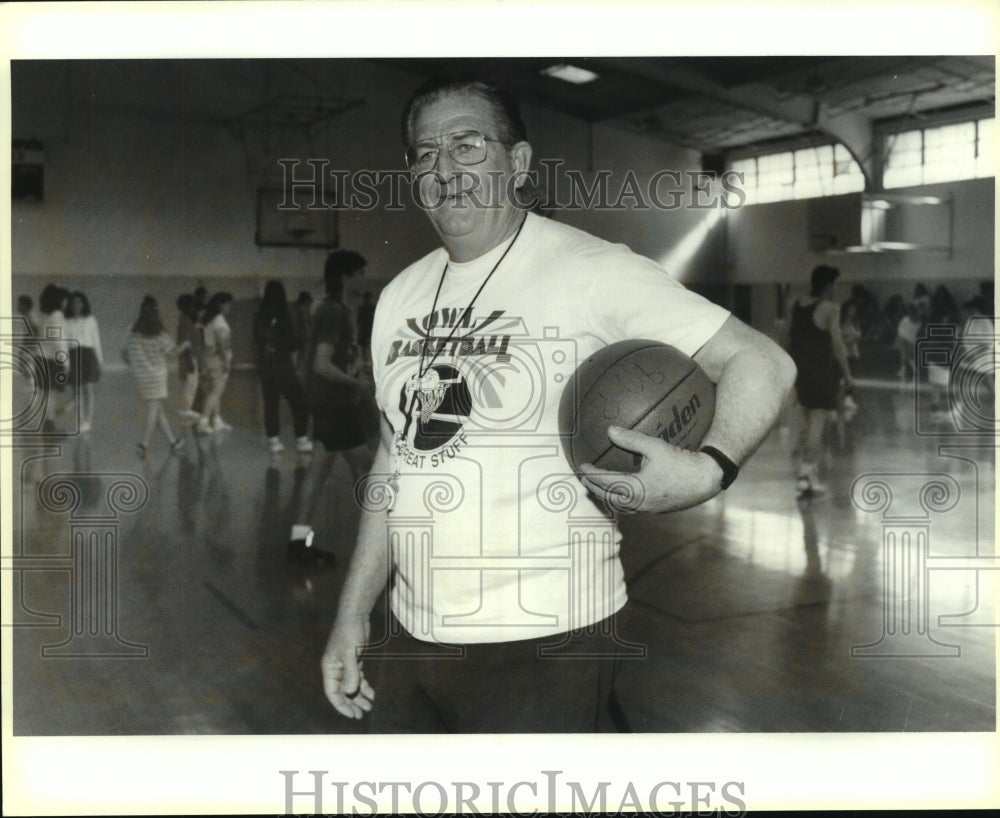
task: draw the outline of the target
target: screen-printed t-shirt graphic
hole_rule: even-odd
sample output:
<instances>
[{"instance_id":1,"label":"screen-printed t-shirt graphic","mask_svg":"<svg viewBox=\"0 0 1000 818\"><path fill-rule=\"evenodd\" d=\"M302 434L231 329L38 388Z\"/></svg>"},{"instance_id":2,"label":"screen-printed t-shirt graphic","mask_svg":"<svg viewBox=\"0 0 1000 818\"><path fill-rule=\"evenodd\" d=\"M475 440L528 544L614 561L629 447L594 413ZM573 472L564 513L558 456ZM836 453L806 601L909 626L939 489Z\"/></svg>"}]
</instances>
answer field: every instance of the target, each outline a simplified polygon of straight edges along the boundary
<instances>
[{"instance_id":1,"label":"screen-printed t-shirt graphic","mask_svg":"<svg viewBox=\"0 0 1000 818\"><path fill-rule=\"evenodd\" d=\"M418 452L433 451L452 441L468 421L472 410L471 395L467 384L457 368L449 365L433 365L421 376L414 376L408 380L400 401L400 411L407 412L410 405L414 405L418 422L412 426L414 435L405 442Z\"/></svg>"},{"instance_id":2,"label":"screen-printed t-shirt graphic","mask_svg":"<svg viewBox=\"0 0 1000 818\"><path fill-rule=\"evenodd\" d=\"M524 431L515 415L526 404L533 404L536 416L540 409L542 395L536 393L528 379L538 380L537 362L525 359L520 344L530 337L521 319L507 317L501 309L477 319L466 310L444 308L422 318L407 320L406 325L413 339L394 342L386 359L387 364L393 364L401 357L411 359L393 372L412 372L400 386L397 409L405 419L403 429L396 436L397 451L413 465L437 467L442 458L432 456L450 445L467 442L467 432L509 434Z\"/></svg>"},{"instance_id":3,"label":"screen-printed t-shirt graphic","mask_svg":"<svg viewBox=\"0 0 1000 818\"><path fill-rule=\"evenodd\" d=\"M404 628L419 639L455 643L508 641L554 635L598 622L621 608L627 599L618 552L620 537L613 519L588 493L564 457L557 411L565 382L585 358L606 344L627 338L650 338L692 354L713 335L729 314L683 288L648 259L574 229L530 214L520 235L468 311L467 307L506 248L502 245L469 264L450 263L443 282L445 251L435 251L400 274L381 295L371 342L378 402L394 432L393 470L398 473L386 526L395 570L389 601Z\"/></svg>"}]
</instances>

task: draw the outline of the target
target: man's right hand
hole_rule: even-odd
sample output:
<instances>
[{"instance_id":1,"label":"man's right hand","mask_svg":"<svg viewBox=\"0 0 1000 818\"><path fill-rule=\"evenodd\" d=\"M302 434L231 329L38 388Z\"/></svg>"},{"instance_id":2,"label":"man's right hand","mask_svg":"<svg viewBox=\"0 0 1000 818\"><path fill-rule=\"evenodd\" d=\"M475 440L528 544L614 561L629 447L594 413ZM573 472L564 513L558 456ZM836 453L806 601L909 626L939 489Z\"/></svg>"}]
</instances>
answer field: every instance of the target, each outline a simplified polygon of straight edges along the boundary
<instances>
[{"instance_id":1,"label":"man's right hand","mask_svg":"<svg viewBox=\"0 0 1000 818\"><path fill-rule=\"evenodd\" d=\"M352 618L339 615L331 631L321 663L325 695L337 711L348 718L361 719L365 713L372 710L375 693L363 674L362 664L358 659L358 652L368 640L370 626L366 617Z\"/></svg>"}]
</instances>

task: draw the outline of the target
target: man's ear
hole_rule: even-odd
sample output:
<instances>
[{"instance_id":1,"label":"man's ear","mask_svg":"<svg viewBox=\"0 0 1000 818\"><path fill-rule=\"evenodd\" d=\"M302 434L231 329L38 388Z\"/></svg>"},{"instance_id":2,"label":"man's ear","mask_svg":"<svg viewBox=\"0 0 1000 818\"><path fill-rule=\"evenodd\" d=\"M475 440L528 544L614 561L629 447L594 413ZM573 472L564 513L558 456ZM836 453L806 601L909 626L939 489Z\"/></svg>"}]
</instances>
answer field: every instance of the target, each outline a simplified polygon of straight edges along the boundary
<instances>
[{"instance_id":1,"label":"man's ear","mask_svg":"<svg viewBox=\"0 0 1000 818\"><path fill-rule=\"evenodd\" d=\"M525 180L524 175L529 170L532 153L532 147L527 141L521 141L512 146L509 152L515 173L519 173L521 177L518 182L517 187L523 185Z\"/></svg>"}]
</instances>

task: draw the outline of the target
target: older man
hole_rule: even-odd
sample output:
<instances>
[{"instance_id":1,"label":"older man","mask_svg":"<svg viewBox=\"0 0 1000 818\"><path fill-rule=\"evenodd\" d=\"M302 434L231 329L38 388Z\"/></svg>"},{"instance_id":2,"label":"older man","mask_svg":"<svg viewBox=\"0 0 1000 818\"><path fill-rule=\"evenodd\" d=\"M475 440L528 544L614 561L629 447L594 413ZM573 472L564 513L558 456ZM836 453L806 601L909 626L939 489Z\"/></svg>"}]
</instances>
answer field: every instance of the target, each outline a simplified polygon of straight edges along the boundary
<instances>
[{"instance_id":1,"label":"older man","mask_svg":"<svg viewBox=\"0 0 1000 818\"><path fill-rule=\"evenodd\" d=\"M725 488L769 431L794 380L794 366L777 345L671 279L651 261L575 229L527 212L516 196L527 177L532 153L517 106L507 94L481 82L434 81L418 89L402 116L408 166L442 247L409 266L385 289L379 301L372 341L377 397L382 413L382 442L372 471L387 502L367 506L322 665L326 694L338 712L356 719L371 711L374 729L383 732L580 732L604 729L616 670L628 645L619 635L627 598L619 554L620 538L611 509L664 512L700 504ZM562 387L575 366L600 347L629 338L655 339L691 354L717 385L715 418L699 452L681 450L659 439L620 429L608 433L615 444L644 456L637 475L614 474L590 467L576 477L561 449L557 413ZM371 642L369 615L388 581L391 612L387 634ZM364 647L375 663L378 701L357 657Z\"/></svg>"}]
</instances>

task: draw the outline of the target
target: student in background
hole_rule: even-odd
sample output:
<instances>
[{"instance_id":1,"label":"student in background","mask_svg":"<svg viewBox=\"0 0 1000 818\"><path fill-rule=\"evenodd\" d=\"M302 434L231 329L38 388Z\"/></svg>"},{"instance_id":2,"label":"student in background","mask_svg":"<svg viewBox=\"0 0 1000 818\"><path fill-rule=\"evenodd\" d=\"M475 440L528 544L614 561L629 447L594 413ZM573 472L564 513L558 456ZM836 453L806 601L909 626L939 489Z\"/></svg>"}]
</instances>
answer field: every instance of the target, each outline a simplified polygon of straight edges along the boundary
<instances>
[{"instance_id":1,"label":"student in background","mask_svg":"<svg viewBox=\"0 0 1000 818\"><path fill-rule=\"evenodd\" d=\"M201 434L229 431L232 427L223 420L220 413L222 399L232 367L232 345L231 330L226 317L231 307L233 296L227 292L217 292L212 296L207 305L203 321L204 331L204 372L208 378L205 400L201 418L197 428Z\"/></svg>"},{"instance_id":2,"label":"student in background","mask_svg":"<svg viewBox=\"0 0 1000 818\"><path fill-rule=\"evenodd\" d=\"M312 321L313 299L310 292L301 290L291 311L292 323L298 342L298 346L293 356L293 360L298 371L303 374L304 361L306 346L312 333Z\"/></svg>"},{"instance_id":3,"label":"student in background","mask_svg":"<svg viewBox=\"0 0 1000 818\"><path fill-rule=\"evenodd\" d=\"M18 315L24 319L28 325L28 332L33 336L37 336L37 322L34 310L34 303L32 298L27 295L18 295L17 305Z\"/></svg>"},{"instance_id":4,"label":"student in background","mask_svg":"<svg viewBox=\"0 0 1000 818\"><path fill-rule=\"evenodd\" d=\"M360 351L362 365L368 373L372 371L371 358L371 338L376 307L371 291L366 291L363 295L363 300L357 311L357 338Z\"/></svg>"},{"instance_id":5,"label":"student in background","mask_svg":"<svg viewBox=\"0 0 1000 818\"><path fill-rule=\"evenodd\" d=\"M37 318L36 336L46 340L42 348L45 359L46 378L45 385L46 392L44 430L48 432L56 431L55 421L72 405L66 391L69 381L69 345L65 314L69 294L67 290L54 284L49 284L43 289L39 299L39 312Z\"/></svg>"},{"instance_id":6,"label":"student in background","mask_svg":"<svg viewBox=\"0 0 1000 818\"><path fill-rule=\"evenodd\" d=\"M191 408L200 418L204 405L208 383L203 360L204 346L202 341L198 354L199 378ZM203 326L209 299L208 290L202 285L198 285L192 292L195 303L194 310L196 323L203 336Z\"/></svg>"},{"instance_id":7,"label":"student in background","mask_svg":"<svg viewBox=\"0 0 1000 818\"><path fill-rule=\"evenodd\" d=\"M132 372L139 397L145 404L146 412L143 437L137 448L139 459L146 459L157 424L168 441L173 452L179 452L183 442L174 436L163 406L168 394L167 354L184 351L176 346L164 327L155 298L146 295L141 304L139 314L122 347L122 357Z\"/></svg>"},{"instance_id":8,"label":"student in background","mask_svg":"<svg viewBox=\"0 0 1000 818\"><path fill-rule=\"evenodd\" d=\"M285 449L280 438L280 421L279 402L281 397L285 398L292 410L297 452L312 453L313 445L308 435L308 409L303 386L296 373L292 356L299 347L299 340L296 336L284 286L278 280L271 280L266 284L259 309L254 319L253 334L256 367L263 394L265 432L270 453L279 454Z\"/></svg>"},{"instance_id":9,"label":"student in background","mask_svg":"<svg viewBox=\"0 0 1000 818\"><path fill-rule=\"evenodd\" d=\"M323 444L324 453L316 470L309 503L301 519L312 520L321 502L330 502L324 488L338 456L342 455L350 470L353 486L368 468L371 458L361 414L361 399L366 386L357 377L356 343L351 310L343 303L344 280L356 273L363 274L366 259L354 251L339 250L329 254L324 269L325 297L313 313L313 331L308 343L305 361L307 399L313 419L313 437ZM323 554L312 548L313 530L308 522L292 526L288 555L295 559L305 559L307 555Z\"/></svg>"},{"instance_id":10,"label":"student in background","mask_svg":"<svg viewBox=\"0 0 1000 818\"><path fill-rule=\"evenodd\" d=\"M841 306L840 329L849 367L852 373L857 372L860 361L860 344L863 334L860 324L860 315L858 302L850 299ZM838 437L842 448L847 445L847 427L857 413L858 405L853 390L844 384L840 392L835 420Z\"/></svg>"},{"instance_id":11,"label":"student in background","mask_svg":"<svg viewBox=\"0 0 1000 818\"><path fill-rule=\"evenodd\" d=\"M307 371L306 392L313 416L314 437L324 444L325 452L334 455L341 452L351 469L354 481L364 473L369 461L365 435L359 413L359 403L364 386L356 376L358 363L356 355L357 348L351 312L342 299L345 279L356 273L363 274L365 263L364 257L351 251L342 250L333 252L327 259L324 272L326 296L316 309L313 318L313 332L308 345L306 360Z\"/></svg>"},{"instance_id":12,"label":"student in background","mask_svg":"<svg viewBox=\"0 0 1000 818\"><path fill-rule=\"evenodd\" d=\"M71 368L75 372L74 379L79 388L80 426L81 433L87 433L91 430L94 417L95 395L95 385L99 380L104 361L98 322L92 311L87 297L82 291L73 291L68 299L67 320L67 331L69 337L76 340L78 345L71 349Z\"/></svg>"},{"instance_id":13,"label":"student in background","mask_svg":"<svg viewBox=\"0 0 1000 818\"><path fill-rule=\"evenodd\" d=\"M178 366L180 385L180 403L179 414L185 424L197 423L201 418L200 414L194 410L194 404L199 384L199 368L204 349L202 326L197 322L198 308L195 296L189 293L183 293L176 302L179 313L176 336L178 347L185 350L179 355Z\"/></svg>"},{"instance_id":14,"label":"student in background","mask_svg":"<svg viewBox=\"0 0 1000 818\"><path fill-rule=\"evenodd\" d=\"M796 479L798 496L810 496L825 493L825 486L819 481L819 463L825 424L838 410L842 386L850 390L854 384L841 332L839 304L833 300L836 280L839 276L838 269L821 264L812 271L809 296L797 300L793 306L789 333L788 350L797 367L796 393L805 417L801 449L801 460Z\"/></svg>"},{"instance_id":15,"label":"student in background","mask_svg":"<svg viewBox=\"0 0 1000 818\"><path fill-rule=\"evenodd\" d=\"M199 285L194 289L193 294L195 305L196 318L199 323L204 323L204 317L207 309L209 298L208 291L203 285Z\"/></svg>"}]
</instances>

